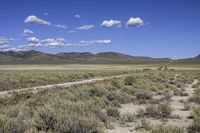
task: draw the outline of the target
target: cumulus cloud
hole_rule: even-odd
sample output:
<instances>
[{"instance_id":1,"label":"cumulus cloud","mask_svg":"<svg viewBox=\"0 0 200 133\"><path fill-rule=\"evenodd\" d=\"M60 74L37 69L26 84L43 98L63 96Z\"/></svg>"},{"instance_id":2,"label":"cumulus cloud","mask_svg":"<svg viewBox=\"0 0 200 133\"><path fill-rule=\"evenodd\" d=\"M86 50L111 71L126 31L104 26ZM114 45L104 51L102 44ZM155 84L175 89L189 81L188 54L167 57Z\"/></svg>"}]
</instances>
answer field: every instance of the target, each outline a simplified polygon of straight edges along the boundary
<instances>
[{"instance_id":1,"label":"cumulus cloud","mask_svg":"<svg viewBox=\"0 0 200 133\"><path fill-rule=\"evenodd\" d=\"M136 18L132 17L131 17L126 24L126 27L138 27L144 25L144 22L141 18L137 17Z\"/></svg>"},{"instance_id":2,"label":"cumulus cloud","mask_svg":"<svg viewBox=\"0 0 200 133\"><path fill-rule=\"evenodd\" d=\"M49 38L41 40L37 39L39 38L33 37L32 38L28 38L27 41L27 46L30 47L51 47L60 46L64 46L66 43L65 39L61 38Z\"/></svg>"},{"instance_id":3,"label":"cumulus cloud","mask_svg":"<svg viewBox=\"0 0 200 133\"><path fill-rule=\"evenodd\" d=\"M8 47L10 46L6 44L4 45L0 45L0 49L3 49Z\"/></svg>"},{"instance_id":4,"label":"cumulus cloud","mask_svg":"<svg viewBox=\"0 0 200 133\"><path fill-rule=\"evenodd\" d=\"M64 25L57 24L56 27L59 28L63 29L67 29L67 27L68 26Z\"/></svg>"},{"instance_id":5,"label":"cumulus cloud","mask_svg":"<svg viewBox=\"0 0 200 133\"><path fill-rule=\"evenodd\" d=\"M36 47L43 46L40 44L40 40L39 39L35 37L30 37L32 38L27 38L28 46L32 47Z\"/></svg>"},{"instance_id":6,"label":"cumulus cloud","mask_svg":"<svg viewBox=\"0 0 200 133\"><path fill-rule=\"evenodd\" d=\"M18 41L20 39L9 38L3 37L5 36L0 36L0 49L7 48L9 47L10 42Z\"/></svg>"},{"instance_id":7,"label":"cumulus cloud","mask_svg":"<svg viewBox=\"0 0 200 133\"><path fill-rule=\"evenodd\" d=\"M101 26L108 27L119 27L117 28L121 27L121 21L117 20L106 20L102 22L101 25Z\"/></svg>"},{"instance_id":8,"label":"cumulus cloud","mask_svg":"<svg viewBox=\"0 0 200 133\"><path fill-rule=\"evenodd\" d=\"M41 19L33 15L31 15L27 17L24 21L24 23L29 23L41 25L50 25L51 23L47 21Z\"/></svg>"},{"instance_id":9,"label":"cumulus cloud","mask_svg":"<svg viewBox=\"0 0 200 133\"><path fill-rule=\"evenodd\" d=\"M99 44L110 44L111 42L111 40L109 39L107 40L92 40L86 41L84 40L80 41L80 45L86 45Z\"/></svg>"},{"instance_id":10,"label":"cumulus cloud","mask_svg":"<svg viewBox=\"0 0 200 133\"><path fill-rule=\"evenodd\" d=\"M21 34L25 36L26 36L34 34L34 32L28 29L24 29L23 33Z\"/></svg>"},{"instance_id":11,"label":"cumulus cloud","mask_svg":"<svg viewBox=\"0 0 200 133\"><path fill-rule=\"evenodd\" d=\"M3 49L3 51L27 51L29 49L23 48L19 48L11 47L9 48Z\"/></svg>"},{"instance_id":12,"label":"cumulus cloud","mask_svg":"<svg viewBox=\"0 0 200 133\"><path fill-rule=\"evenodd\" d=\"M86 40L88 41L83 40L78 42L69 42L67 41L63 38L49 38L41 40L38 39L34 37L32 37L27 39L27 45L25 45L19 48L26 48L24 47L28 48L27 47L31 48L36 47L62 47L77 46L85 46L99 44L110 44L111 42L111 40L110 39L106 40Z\"/></svg>"},{"instance_id":13,"label":"cumulus cloud","mask_svg":"<svg viewBox=\"0 0 200 133\"><path fill-rule=\"evenodd\" d=\"M39 43L40 40L39 39L35 37L32 37L27 39L29 43Z\"/></svg>"},{"instance_id":14,"label":"cumulus cloud","mask_svg":"<svg viewBox=\"0 0 200 133\"><path fill-rule=\"evenodd\" d=\"M48 46L52 47L57 46L64 46L66 43L65 39L61 38L55 38L57 39L53 38L50 38L42 40L40 42L43 46L47 46L48 48Z\"/></svg>"},{"instance_id":15,"label":"cumulus cloud","mask_svg":"<svg viewBox=\"0 0 200 133\"><path fill-rule=\"evenodd\" d=\"M79 27L78 27L75 29L82 30L89 30L95 28L95 25L84 25Z\"/></svg>"},{"instance_id":16,"label":"cumulus cloud","mask_svg":"<svg viewBox=\"0 0 200 133\"><path fill-rule=\"evenodd\" d=\"M80 18L82 17L78 14L75 14L74 17L79 19Z\"/></svg>"},{"instance_id":17,"label":"cumulus cloud","mask_svg":"<svg viewBox=\"0 0 200 133\"><path fill-rule=\"evenodd\" d=\"M7 38L3 36L1 36L0 39L0 46L7 45L9 44L10 40Z\"/></svg>"}]
</instances>

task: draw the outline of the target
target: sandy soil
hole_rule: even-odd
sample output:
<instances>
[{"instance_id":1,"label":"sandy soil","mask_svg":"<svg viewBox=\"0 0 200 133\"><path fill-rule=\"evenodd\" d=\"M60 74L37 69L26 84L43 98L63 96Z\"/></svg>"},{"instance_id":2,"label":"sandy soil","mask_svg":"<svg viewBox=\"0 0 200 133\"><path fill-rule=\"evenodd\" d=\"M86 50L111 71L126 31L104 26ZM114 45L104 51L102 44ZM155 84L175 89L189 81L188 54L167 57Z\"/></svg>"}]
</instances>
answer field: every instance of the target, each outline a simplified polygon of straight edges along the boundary
<instances>
[{"instance_id":1,"label":"sandy soil","mask_svg":"<svg viewBox=\"0 0 200 133\"><path fill-rule=\"evenodd\" d=\"M195 81L191 84L186 86L185 91L190 95L188 96L173 96L170 103L171 103L171 106L173 109L172 115L175 115L180 117L181 118L173 119L168 119L168 121L166 122L164 122L158 119L149 118L148 120L151 124L153 127L153 125L162 124L172 125L180 127L187 127L191 124L192 120L187 118L191 115L191 112L189 110L185 110L184 104L181 102L179 101L183 100L184 101L188 99L193 93L194 88L192 87L195 85L200 81L196 80L193 80ZM113 129L106 129L105 133L144 133L148 131L135 130L135 128L137 125L137 123L129 123L127 127L125 126L120 126L119 124L115 124L115 128ZM130 104L126 104L122 105L122 108L120 109L119 110L121 114L122 115L126 113L134 113L136 114L139 109L143 109L148 105L135 105L131 103ZM175 81L176 79L178 75L175 75Z\"/></svg>"}]
</instances>

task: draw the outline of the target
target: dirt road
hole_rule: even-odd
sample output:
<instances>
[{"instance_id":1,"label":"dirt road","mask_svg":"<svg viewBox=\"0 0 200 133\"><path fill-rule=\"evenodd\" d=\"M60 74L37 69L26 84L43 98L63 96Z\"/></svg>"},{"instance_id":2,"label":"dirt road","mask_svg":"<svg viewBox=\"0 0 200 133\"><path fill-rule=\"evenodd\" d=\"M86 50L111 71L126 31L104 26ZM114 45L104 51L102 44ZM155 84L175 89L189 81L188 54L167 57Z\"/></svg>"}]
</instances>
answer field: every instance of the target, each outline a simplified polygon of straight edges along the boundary
<instances>
[{"instance_id":1,"label":"dirt road","mask_svg":"<svg viewBox=\"0 0 200 133\"><path fill-rule=\"evenodd\" d=\"M0 97L12 95L14 93L27 92L31 92L36 93L43 90L46 90L58 87L69 88L73 86L81 85L90 84L94 83L98 81L108 80L114 78L118 78L123 77L128 75L126 74L122 75L114 76L107 77L97 78L85 80L73 82L64 83L58 84L54 84L41 86L26 88L13 90L5 91L0 91Z\"/></svg>"}]
</instances>

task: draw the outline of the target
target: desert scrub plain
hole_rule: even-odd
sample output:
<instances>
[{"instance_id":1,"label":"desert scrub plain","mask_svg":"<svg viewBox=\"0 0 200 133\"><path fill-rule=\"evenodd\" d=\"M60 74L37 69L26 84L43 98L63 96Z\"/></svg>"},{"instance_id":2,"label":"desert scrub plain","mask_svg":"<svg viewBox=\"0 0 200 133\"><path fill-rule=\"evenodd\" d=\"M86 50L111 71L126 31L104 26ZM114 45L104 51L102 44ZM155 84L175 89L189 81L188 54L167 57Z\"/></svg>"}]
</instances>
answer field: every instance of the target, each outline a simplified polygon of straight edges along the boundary
<instances>
[{"instance_id":1,"label":"desert scrub plain","mask_svg":"<svg viewBox=\"0 0 200 133\"><path fill-rule=\"evenodd\" d=\"M200 71L164 71L144 70L146 71L137 70L128 76L121 78L113 78L112 80L95 83L91 85L85 85L73 87L68 89L62 88L49 90L37 93L37 94L26 93L26 92L18 94L17 93L10 97L0 97L0 133L105 133L156 133L200 133L200 86Z\"/></svg>"},{"instance_id":2,"label":"desert scrub plain","mask_svg":"<svg viewBox=\"0 0 200 133\"><path fill-rule=\"evenodd\" d=\"M17 70L8 71L0 71L0 91L9 90L19 89L23 88L39 86L51 84L63 83L68 82L76 81L84 79L89 79L97 77L103 77L115 75L125 74L131 72L131 70L104 70L101 69L97 70L25 70L21 71Z\"/></svg>"}]
</instances>

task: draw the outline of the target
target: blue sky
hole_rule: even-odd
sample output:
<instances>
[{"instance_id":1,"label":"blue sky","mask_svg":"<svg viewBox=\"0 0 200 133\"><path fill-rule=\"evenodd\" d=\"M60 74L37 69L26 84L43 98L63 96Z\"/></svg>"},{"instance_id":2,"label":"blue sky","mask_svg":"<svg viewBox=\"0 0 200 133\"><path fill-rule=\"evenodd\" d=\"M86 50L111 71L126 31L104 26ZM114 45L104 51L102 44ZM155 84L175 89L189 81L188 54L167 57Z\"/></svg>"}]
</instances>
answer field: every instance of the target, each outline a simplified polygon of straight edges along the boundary
<instances>
[{"instance_id":1,"label":"blue sky","mask_svg":"<svg viewBox=\"0 0 200 133\"><path fill-rule=\"evenodd\" d=\"M112 51L141 56L181 58L193 57L200 54L200 0L19 0L15 1L11 0L1 0L0 9L0 16L1 20L0 25L0 50L4 51L9 50L27 50L34 49L52 53L76 51L79 52L91 52L95 53L108 51Z\"/></svg>"}]
</instances>

